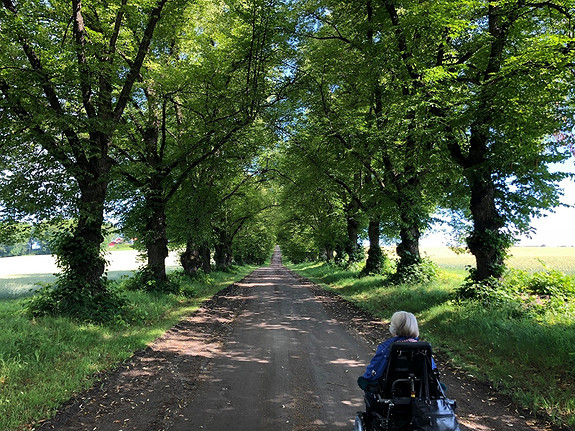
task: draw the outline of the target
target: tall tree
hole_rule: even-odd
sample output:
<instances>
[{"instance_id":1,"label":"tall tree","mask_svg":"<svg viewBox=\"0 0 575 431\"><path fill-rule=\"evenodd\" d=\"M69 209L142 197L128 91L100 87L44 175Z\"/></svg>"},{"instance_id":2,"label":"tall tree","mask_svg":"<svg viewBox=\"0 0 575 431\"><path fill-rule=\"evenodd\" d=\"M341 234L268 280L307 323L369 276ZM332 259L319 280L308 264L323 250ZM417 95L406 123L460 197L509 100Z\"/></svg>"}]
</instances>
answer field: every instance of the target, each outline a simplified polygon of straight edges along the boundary
<instances>
[{"instance_id":1,"label":"tall tree","mask_svg":"<svg viewBox=\"0 0 575 431\"><path fill-rule=\"evenodd\" d=\"M548 163L562 160L566 156L555 140L547 137L560 130L565 108L569 106L573 39L572 16L575 4L571 2L534 2L533 1L471 2L464 7L442 11L451 17L445 25L445 38L438 56L440 63L435 72L442 84L441 95L437 100L436 114L448 123L448 148L454 161L462 168L469 192L469 211L474 227L466 241L476 260L475 280L482 281L502 274L506 252L515 235L528 227L530 216L538 214L543 209L557 205L559 196L555 184L566 174L548 172Z\"/></svg>"},{"instance_id":2,"label":"tall tree","mask_svg":"<svg viewBox=\"0 0 575 431\"><path fill-rule=\"evenodd\" d=\"M354 182L354 170L358 165L346 164L346 159L336 160L337 156L328 139L315 127L320 126L311 119L299 121L291 127L284 128L283 134L289 133L289 138L278 147L274 168L277 173L277 180L284 185L280 188L279 199L283 212L279 226L280 242L286 252L286 256L294 260L299 260L313 256L321 256L329 261L334 257L338 262L353 261L359 248L358 240L363 221L358 200L361 189L359 180Z\"/></svg>"},{"instance_id":3,"label":"tall tree","mask_svg":"<svg viewBox=\"0 0 575 431\"><path fill-rule=\"evenodd\" d=\"M106 263L100 252L105 203L111 165L109 151L147 54L156 27L168 0L153 1L140 8L128 8L126 0L106 7L104 3L74 0L69 3L55 2L17 2L4 0L1 17L3 53L1 57L0 89L5 108L10 110L12 117L28 128L30 135L65 171L68 183L73 183L77 191L74 207L77 222L69 239L60 243L59 260L66 268L66 272L78 287L100 295L105 288L102 278Z\"/></svg>"},{"instance_id":4,"label":"tall tree","mask_svg":"<svg viewBox=\"0 0 575 431\"><path fill-rule=\"evenodd\" d=\"M239 135L254 121L267 94L264 79L275 61L271 55L271 45L277 37L270 31L276 12L268 2L253 2L244 5L232 1L208 2L193 3L181 13L181 20L168 28L159 28L166 35L155 47L153 61L149 60L142 72L142 79L138 86L143 91L139 103L132 103L130 122L133 138L118 153L120 170L142 197L128 218L146 250L147 262L146 274L160 284L166 281L165 262L168 252L166 209L170 201L182 187L195 177L194 170L203 164L217 163L217 159L235 151ZM246 149L246 157L253 153L253 149Z\"/></svg>"},{"instance_id":5,"label":"tall tree","mask_svg":"<svg viewBox=\"0 0 575 431\"><path fill-rule=\"evenodd\" d=\"M465 185L469 203L467 210L474 226L467 243L477 262L476 279L481 280L501 274L505 252L515 233L526 228L530 216L557 203L558 193L554 185L563 174L549 174L546 163L563 158L554 141L544 138L560 128L561 111L569 104L569 66L572 56L571 2L433 2L386 0L366 3L308 2L308 14L312 19L307 27L308 39L322 43L308 43L308 65L326 73L331 98L345 108L333 109L326 127L343 137L364 135L364 142L340 139L344 147L359 158L381 188L381 192L394 203L398 218L384 217L382 223L397 223L400 239L398 251L403 264L419 260L419 234L427 226L435 205L461 200L450 198L454 191L447 188L450 180ZM363 109L365 117L362 129L356 120Z\"/></svg>"},{"instance_id":6,"label":"tall tree","mask_svg":"<svg viewBox=\"0 0 575 431\"><path fill-rule=\"evenodd\" d=\"M363 203L373 219L371 231L374 243L379 218L389 227L396 227L395 238L399 239L397 250L400 260L399 270L420 262L419 239L422 231L428 227L432 214L442 195L437 186L438 178L446 170L433 155L436 144L430 119L430 111L422 85L422 72L435 59L427 33L416 31L411 18L407 26L400 22L394 2L313 2L308 2L307 14L309 18L306 35L306 55L302 68L322 80L321 99L312 115L323 117L325 133L339 145L339 152L354 158L361 165L365 181L370 183L371 194Z\"/></svg>"},{"instance_id":7,"label":"tall tree","mask_svg":"<svg viewBox=\"0 0 575 431\"><path fill-rule=\"evenodd\" d=\"M253 249L258 245L249 243L248 238L266 248L271 247L268 243L246 233L246 227L253 226L263 211L273 205L272 198L262 187L266 182L265 170L255 161L258 154L266 144L265 131L259 122L237 134L232 145L226 147L207 163L201 165L186 180L178 190L174 199L168 207L169 236L171 241L178 246L185 246L185 250L181 255L181 263L187 273L192 274L201 268L207 273L210 269L210 249L214 249L214 260L217 267L226 269L232 263L234 256L249 256L239 251L234 253L236 239L240 234L246 247ZM271 227L267 226L265 237L269 238L273 235Z\"/></svg>"}]
</instances>

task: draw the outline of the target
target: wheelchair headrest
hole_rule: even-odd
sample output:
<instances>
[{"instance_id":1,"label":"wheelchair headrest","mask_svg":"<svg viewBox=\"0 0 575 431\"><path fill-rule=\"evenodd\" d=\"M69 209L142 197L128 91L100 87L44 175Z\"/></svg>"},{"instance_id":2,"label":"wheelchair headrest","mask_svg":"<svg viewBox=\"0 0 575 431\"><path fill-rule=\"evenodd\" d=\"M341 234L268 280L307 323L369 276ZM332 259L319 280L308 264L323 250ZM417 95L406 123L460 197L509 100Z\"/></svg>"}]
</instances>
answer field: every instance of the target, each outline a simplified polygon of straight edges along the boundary
<instances>
[{"instance_id":1,"label":"wheelchair headrest","mask_svg":"<svg viewBox=\"0 0 575 431\"><path fill-rule=\"evenodd\" d=\"M432 357L432 349L430 344L426 342L418 342L401 341L392 343L390 350L390 359L395 357L402 356L409 356L412 358L419 356L430 358Z\"/></svg>"},{"instance_id":2,"label":"wheelchair headrest","mask_svg":"<svg viewBox=\"0 0 575 431\"><path fill-rule=\"evenodd\" d=\"M391 346L391 351L400 349L403 350L425 350L431 353L432 349L431 345L427 342L419 341L395 341Z\"/></svg>"}]
</instances>

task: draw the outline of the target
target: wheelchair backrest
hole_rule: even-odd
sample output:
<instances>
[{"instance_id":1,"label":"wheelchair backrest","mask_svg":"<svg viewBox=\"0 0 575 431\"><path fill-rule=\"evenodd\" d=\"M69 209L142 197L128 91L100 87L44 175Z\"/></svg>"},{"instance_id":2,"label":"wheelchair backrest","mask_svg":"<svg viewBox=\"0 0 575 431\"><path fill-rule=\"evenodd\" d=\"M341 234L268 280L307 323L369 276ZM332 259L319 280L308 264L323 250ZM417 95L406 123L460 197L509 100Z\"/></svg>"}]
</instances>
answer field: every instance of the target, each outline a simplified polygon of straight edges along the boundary
<instances>
[{"instance_id":1,"label":"wheelchair backrest","mask_svg":"<svg viewBox=\"0 0 575 431\"><path fill-rule=\"evenodd\" d=\"M383 397L392 399L405 398L418 398L427 397L436 398L439 396L438 381L431 368L432 349L430 344L426 342L417 342L401 341L392 344L385 377L381 383L382 393Z\"/></svg>"}]
</instances>

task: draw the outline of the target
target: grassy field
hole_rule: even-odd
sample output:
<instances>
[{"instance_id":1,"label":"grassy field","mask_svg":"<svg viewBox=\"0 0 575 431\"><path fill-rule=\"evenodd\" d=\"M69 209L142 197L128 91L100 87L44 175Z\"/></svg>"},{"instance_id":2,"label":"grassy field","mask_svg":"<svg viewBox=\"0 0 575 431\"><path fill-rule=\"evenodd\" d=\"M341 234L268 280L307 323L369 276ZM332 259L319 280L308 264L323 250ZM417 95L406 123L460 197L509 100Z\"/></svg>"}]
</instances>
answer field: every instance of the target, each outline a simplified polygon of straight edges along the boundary
<instances>
[{"instance_id":1,"label":"grassy field","mask_svg":"<svg viewBox=\"0 0 575 431\"><path fill-rule=\"evenodd\" d=\"M557 270L569 275L575 275L575 247L512 247L510 251L510 256L507 262L508 266L530 272L543 271L545 265L552 269ZM475 266L475 259L470 253L457 254L447 247L437 247L435 248L423 248L422 254L428 257L444 269L449 270L463 274L466 266Z\"/></svg>"},{"instance_id":2,"label":"grassy field","mask_svg":"<svg viewBox=\"0 0 575 431\"><path fill-rule=\"evenodd\" d=\"M492 384L496 389L509 394L521 405L550 418L557 424L575 428L575 399L573 392L575 381L575 300L534 315L517 315L516 310L504 306L485 306L479 303L457 303L451 300L451 293L463 282L465 275L464 266L469 263L469 256L452 255L445 249L428 252L429 257L443 269L438 280L427 284L411 285L387 285L381 276L358 277L357 273L321 263L307 263L289 266L294 270L333 291L386 322L396 310L409 310L418 317L423 338L431 342L440 358L478 378ZM574 274L575 267L574 248L542 249L517 249L513 250L516 269L540 271L544 269L536 259L541 259L551 268Z\"/></svg>"},{"instance_id":3,"label":"grassy field","mask_svg":"<svg viewBox=\"0 0 575 431\"><path fill-rule=\"evenodd\" d=\"M215 293L254 270L254 266L236 267L232 272L214 272L200 281L187 280L195 294L193 298L170 294L160 295L138 291L125 293L131 305L130 320L123 325L111 327L80 324L67 318L47 317L31 320L24 315L22 305L25 298L15 299L14 292L27 293L24 286L33 286L36 281L50 281L49 277L42 273L3 279L4 299L0 299L0 408L0 431L18 431L31 429L34 423L53 414L58 407L75 393L92 385L96 374L113 367L153 341L185 316L190 314Z\"/></svg>"},{"instance_id":4,"label":"grassy field","mask_svg":"<svg viewBox=\"0 0 575 431\"><path fill-rule=\"evenodd\" d=\"M53 257L48 255L39 255L37 256L21 256L0 258L0 299L14 299L29 296L44 284L49 284L56 280L55 274L59 271ZM115 280L132 275L142 264L138 259L138 252L126 246L122 245L107 253L106 257L109 263L107 275L110 280ZM177 253L171 253L166 263L168 272L180 267L177 261Z\"/></svg>"}]
</instances>

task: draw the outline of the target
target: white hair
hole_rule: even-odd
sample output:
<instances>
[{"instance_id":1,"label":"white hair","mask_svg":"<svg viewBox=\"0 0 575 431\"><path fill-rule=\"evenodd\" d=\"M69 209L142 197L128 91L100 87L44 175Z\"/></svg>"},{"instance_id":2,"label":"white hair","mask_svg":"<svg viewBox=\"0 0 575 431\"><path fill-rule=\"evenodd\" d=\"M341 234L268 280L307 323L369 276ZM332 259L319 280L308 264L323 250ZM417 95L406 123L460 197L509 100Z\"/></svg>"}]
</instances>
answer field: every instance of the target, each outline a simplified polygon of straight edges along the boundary
<instances>
[{"instance_id":1,"label":"white hair","mask_svg":"<svg viewBox=\"0 0 575 431\"><path fill-rule=\"evenodd\" d=\"M413 314L405 311L398 311L393 314L391 319L390 326L389 330L392 336L401 336L413 338L417 338L419 336L419 332L417 320Z\"/></svg>"}]
</instances>

